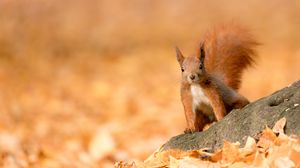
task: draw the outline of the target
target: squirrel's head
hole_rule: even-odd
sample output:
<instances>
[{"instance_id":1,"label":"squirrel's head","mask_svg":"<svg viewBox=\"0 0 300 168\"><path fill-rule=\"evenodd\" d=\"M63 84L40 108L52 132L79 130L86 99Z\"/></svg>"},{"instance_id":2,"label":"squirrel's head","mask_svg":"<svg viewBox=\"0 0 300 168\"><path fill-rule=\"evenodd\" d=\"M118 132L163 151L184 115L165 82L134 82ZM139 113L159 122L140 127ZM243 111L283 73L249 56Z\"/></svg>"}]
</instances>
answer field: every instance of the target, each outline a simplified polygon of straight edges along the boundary
<instances>
[{"instance_id":1,"label":"squirrel's head","mask_svg":"<svg viewBox=\"0 0 300 168\"><path fill-rule=\"evenodd\" d=\"M194 56L184 57L178 47L176 47L176 53L177 59L180 65L182 73L182 80L187 82L190 84L195 84L200 82L203 80L205 80L205 71L204 62L205 54L204 47L204 43L202 43L200 47L200 51L198 55L196 56Z\"/></svg>"}]
</instances>

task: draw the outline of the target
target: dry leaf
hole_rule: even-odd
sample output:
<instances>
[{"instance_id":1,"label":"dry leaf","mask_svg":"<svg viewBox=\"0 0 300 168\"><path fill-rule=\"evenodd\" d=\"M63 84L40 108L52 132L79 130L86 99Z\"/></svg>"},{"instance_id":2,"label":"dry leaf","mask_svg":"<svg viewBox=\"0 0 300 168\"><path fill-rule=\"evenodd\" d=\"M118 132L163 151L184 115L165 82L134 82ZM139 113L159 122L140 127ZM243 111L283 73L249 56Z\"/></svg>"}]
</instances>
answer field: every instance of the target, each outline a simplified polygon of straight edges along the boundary
<instances>
[{"instance_id":1,"label":"dry leaf","mask_svg":"<svg viewBox=\"0 0 300 168\"><path fill-rule=\"evenodd\" d=\"M293 148L290 155L290 159L296 164L294 165L300 166L300 151L298 151Z\"/></svg>"},{"instance_id":2,"label":"dry leaf","mask_svg":"<svg viewBox=\"0 0 300 168\"><path fill-rule=\"evenodd\" d=\"M262 134L257 144L257 146L263 148L261 149L266 150L272 145L273 145L277 137L276 136L273 132L272 130L267 127L262 133Z\"/></svg>"},{"instance_id":3,"label":"dry leaf","mask_svg":"<svg viewBox=\"0 0 300 168\"><path fill-rule=\"evenodd\" d=\"M170 155L170 160L169 167L172 168L179 168L179 161L175 158L171 156Z\"/></svg>"},{"instance_id":4,"label":"dry leaf","mask_svg":"<svg viewBox=\"0 0 300 168\"><path fill-rule=\"evenodd\" d=\"M254 160L256 155L256 151L257 147L256 148L256 143L255 139L251 137L247 137L247 140L245 145L243 149L242 147L240 150L240 158L236 161L242 161L246 163L252 163Z\"/></svg>"},{"instance_id":5,"label":"dry leaf","mask_svg":"<svg viewBox=\"0 0 300 168\"><path fill-rule=\"evenodd\" d=\"M136 167L135 162L129 163L125 163L127 162L119 161L121 162L117 162L114 166L116 168L137 168L137 165Z\"/></svg>"},{"instance_id":6,"label":"dry leaf","mask_svg":"<svg viewBox=\"0 0 300 168\"><path fill-rule=\"evenodd\" d=\"M162 167L168 165L169 165L170 157L171 156L176 159L180 158L182 151L178 150L174 150L160 151L160 150L152 154L149 158L145 160L143 165L146 167Z\"/></svg>"},{"instance_id":7,"label":"dry leaf","mask_svg":"<svg viewBox=\"0 0 300 168\"><path fill-rule=\"evenodd\" d=\"M227 167L229 168L244 168L248 166L249 166L249 165L243 162L238 162L234 163L231 165Z\"/></svg>"},{"instance_id":8,"label":"dry leaf","mask_svg":"<svg viewBox=\"0 0 300 168\"><path fill-rule=\"evenodd\" d=\"M284 117L282 118L276 122L273 128L272 129L273 132L276 133L284 134L284 128L286 124L286 118Z\"/></svg>"},{"instance_id":9,"label":"dry leaf","mask_svg":"<svg viewBox=\"0 0 300 168\"><path fill-rule=\"evenodd\" d=\"M249 136L248 135L244 148L243 149L247 150L251 150L251 151L256 149L256 143L255 139Z\"/></svg>"},{"instance_id":10,"label":"dry leaf","mask_svg":"<svg viewBox=\"0 0 300 168\"><path fill-rule=\"evenodd\" d=\"M164 144L163 146L162 144L162 146L152 153L144 162L148 162L155 158L157 154L158 154L163 151Z\"/></svg>"},{"instance_id":11,"label":"dry leaf","mask_svg":"<svg viewBox=\"0 0 300 168\"><path fill-rule=\"evenodd\" d=\"M285 157L281 157L277 158L274 162L274 167L279 168L291 168L295 167L295 166L294 162L290 160L286 155Z\"/></svg>"},{"instance_id":12,"label":"dry leaf","mask_svg":"<svg viewBox=\"0 0 300 168\"><path fill-rule=\"evenodd\" d=\"M219 150L217 151L213 154L212 155L210 159L212 162L217 162L222 160L222 150Z\"/></svg>"},{"instance_id":13,"label":"dry leaf","mask_svg":"<svg viewBox=\"0 0 300 168\"><path fill-rule=\"evenodd\" d=\"M216 163L212 163L207 161L202 161L199 159L187 157L182 158L184 159L179 160L179 163L178 168L199 168L203 167L208 168L221 168L221 165Z\"/></svg>"},{"instance_id":14,"label":"dry leaf","mask_svg":"<svg viewBox=\"0 0 300 168\"><path fill-rule=\"evenodd\" d=\"M236 143L231 143L225 140L224 141L222 152L222 161L224 161L226 163L232 163L238 159L239 157L239 148L240 144L238 142Z\"/></svg>"},{"instance_id":15,"label":"dry leaf","mask_svg":"<svg viewBox=\"0 0 300 168\"><path fill-rule=\"evenodd\" d=\"M252 163L253 166L262 167L266 167L268 165L266 159L265 154L263 153L261 153L257 151L255 155L255 158L253 162Z\"/></svg>"}]
</instances>

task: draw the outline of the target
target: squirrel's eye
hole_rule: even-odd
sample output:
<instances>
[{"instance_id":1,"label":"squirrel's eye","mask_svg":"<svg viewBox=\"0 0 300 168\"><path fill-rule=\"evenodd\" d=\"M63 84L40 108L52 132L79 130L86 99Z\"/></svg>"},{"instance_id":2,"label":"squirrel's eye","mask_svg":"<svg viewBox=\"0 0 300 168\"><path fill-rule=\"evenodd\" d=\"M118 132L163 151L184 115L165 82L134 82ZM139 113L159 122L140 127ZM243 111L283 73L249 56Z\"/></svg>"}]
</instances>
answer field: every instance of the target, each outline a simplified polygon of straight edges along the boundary
<instances>
[{"instance_id":1,"label":"squirrel's eye","mask_svg":"<svg viewBox=\"0 0 300 168\"><path fill-rule=\"evenodd\" d=\"M184 72L184 70L185 69L181 68L181 71Z\"/></svg>"}]
</instances>

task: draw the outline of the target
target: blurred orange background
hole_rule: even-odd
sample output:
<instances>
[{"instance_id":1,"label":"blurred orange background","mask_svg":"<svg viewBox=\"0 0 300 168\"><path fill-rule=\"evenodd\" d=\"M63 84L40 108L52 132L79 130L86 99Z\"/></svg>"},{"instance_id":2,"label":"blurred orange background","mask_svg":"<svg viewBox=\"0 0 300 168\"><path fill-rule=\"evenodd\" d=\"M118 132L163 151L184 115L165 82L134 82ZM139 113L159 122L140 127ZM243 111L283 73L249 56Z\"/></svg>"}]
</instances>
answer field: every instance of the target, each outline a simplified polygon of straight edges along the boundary
<instances>
[{"instance_id":1,"label":"blurred orange background","mask_svg":"<svg viewBox=\"0 0 300 168\"><path fill-rule=\"evenodd\" d=\"M186 124L179 95L180 69L175 57L174 45L179 46L185 55L195 52L199 37L211 26L234 20L246 25L262 44L257 49L259 55L254 68L246 70L240 92L253 101L269 94L298 80L300 76L300 23L300 1L264 0L243 1L233 0L200 1L196 0L182 1L160 0L118 0L114 1L104 0L64 0L0 0L0 154L0 167L110 167L118 160L143 160L171 137L183 132Z\"/></svg>"}]
</instances>

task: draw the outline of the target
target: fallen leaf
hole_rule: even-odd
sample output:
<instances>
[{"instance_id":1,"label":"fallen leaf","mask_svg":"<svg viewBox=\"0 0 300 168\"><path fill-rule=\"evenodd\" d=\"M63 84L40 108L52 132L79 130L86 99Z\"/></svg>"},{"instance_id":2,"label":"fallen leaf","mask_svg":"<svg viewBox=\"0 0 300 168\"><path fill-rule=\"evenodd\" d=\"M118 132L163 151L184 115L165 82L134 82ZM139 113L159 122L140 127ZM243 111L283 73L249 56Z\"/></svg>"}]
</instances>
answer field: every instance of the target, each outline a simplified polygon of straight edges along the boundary
<instances>
[{"instance_id":1,"label":"fallen leaf","mask_svg":"<svg viewBox=\"0 0 300 168\"><path fill-rule=\"evenodd\" d=\"M238 142L236 143L231 143L225 140L224 141L222 152L222 161L226 163L232 163L238 159L239 159L239 148L240 144Z\"/></svg>"},{"instance_id":2,"label":"fallen leaf","mask_svg":"<svg viewBox=\"0 0 300 168\"><path fill-rule=\"evenodd\" d=\"M244 147L240 149L240 159L236 161L242 161L246 163L252 163L254 161L257 148L256 146L256 142L254 138L250 137L247 137L246 143Z\"/></svg>"},{"instance_id":3,"label":"fallen leaf","mask_svg":"<svg viewBox=\"0 0 300 168\"><path fill-rule=\"evenodd\" d=\"M277 137L276 136L271 129L267 127L265 130L263 130L262 134L257 144L257 146L262 148L263 150L267 150L270 146L274 144L274 140L275 141Z\"/></svg>"},{"instance_id":4,"label":"fallen leaf","mask_svg":"<svg viewBox=\"0 0 300 168\"><path fill-rule=\"evenodd\" d=\"M136 164L135 163L135 162L128 163L121 161L119 162L118 162L113 166L116 168L137 168Z\"/></svg>"},{"instance_id":5,"label":"fallen leaf","mask_svg":"<svg viewBox=\"0 0 300 168\"><path fill-rule=\"evenodd\" d=\"M291 168L295 167L295 166L294 162L290 160L286 155L285 157L281 157L276 159L274 162L274 167L279 168Z\"/></svg>"},{"instance_id":6,"label":"fallen leaf","mask_svg":"<svg viewBox=\"0 0 300 168\"><path fill-rule=\"evenodd\" d=\"M222 150L220 150L216 151L211 157L210 160L213 162L218 162L222 160Z\"/></svg>"},{"instance_id":7,"label":"fallen leaf","mask_svg":"<svg viewBox=\"0 0 300 168\"><path fill-rule=\"evenodd\" d=\"M272 129L273 132L276 133L284 134L284 128L286 124L286 118L284 117L282 118L276 122L273 128Z\"/></svg>"},{"instance_id":8,"label":"fallen leaf","mask_svg":"<svg viewBox=\"0 0 300 168\"><path fill-rule=\"evenodd\" d=\"M179 159L178 168L199 168L203 167L208 168L221 168L221 165L217 163L213 163L206 161L201 161L200 159L185 157L184 158L180 160Z\"/></svg>"},{"instance_id":9,"label":"fallen leaf","mask_svg":"<svg viewBox=\"0 0 300 168\"><path fill-rule=\"evenodd\" d=\"M290 155L290 158L295 164L296 165L300 167L300 151L295 150L295 148L293 148Z\"/></svg>"},{"instance_id":10,"label":"fallen leaf","mask_svg":"<svg viewBox=\"0 0 300 168\"><path fill-rule=\"evenodd\" d=\"M179 161L175 158L171 156L170 155L170 160L169 167L172 168L179 168Z\"/></svg>"},{"instance_id":11,"label":"fallen leaf","mask_svg":"<svg viewBox=\"0 0 300 168\"><path fill-rule=\"evenodd\" d=\"M249 165L243 162L238 162L234 163L231 165L227 167L229 168L244 168L248 166L249 166Z\"/></svg>"},{"instance_id":12,"label":"fallen leaf","mask_svg":"<svg viewBox=\"0 0 300 168\"><path fill-rule=\"evenodd\" d=\"M253 162L252 163L253 166L262 167L266 167L268 165L266 159L265 154L263 153L261 153L257 151L255 155L255 158Z\"/></svg>"}]
</instances>

